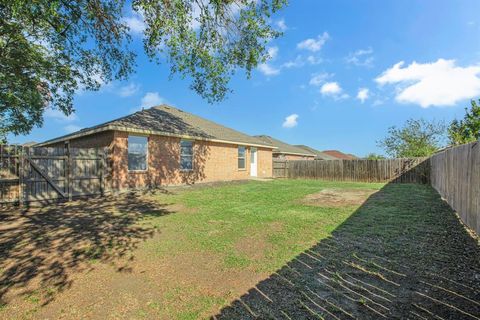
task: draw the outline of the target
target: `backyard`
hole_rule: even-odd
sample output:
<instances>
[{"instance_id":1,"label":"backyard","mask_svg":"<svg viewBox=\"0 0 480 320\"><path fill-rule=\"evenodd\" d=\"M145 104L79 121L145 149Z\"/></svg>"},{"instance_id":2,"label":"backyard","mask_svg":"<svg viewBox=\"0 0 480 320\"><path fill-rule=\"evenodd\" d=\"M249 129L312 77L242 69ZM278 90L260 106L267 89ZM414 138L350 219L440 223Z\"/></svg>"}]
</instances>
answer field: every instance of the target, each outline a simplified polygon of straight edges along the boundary
<instances>
[{"instance_id":1,"label":"backyard","mask_svg":"<svg viewBox=\"0 0 480 320\"><path fill-rule=\"evenodd\" d=\"M227 183L172 188L155 192L94 199L27 209L1 208L0 216L0 318L17 318L180 319L214 318L219 319L292 319L409 318L480 319L480 247L478 239L468 232L451 209L430 186L417 184L386 184L331 182L308 180L276 180Z\"/></svg>"}]
</instances>

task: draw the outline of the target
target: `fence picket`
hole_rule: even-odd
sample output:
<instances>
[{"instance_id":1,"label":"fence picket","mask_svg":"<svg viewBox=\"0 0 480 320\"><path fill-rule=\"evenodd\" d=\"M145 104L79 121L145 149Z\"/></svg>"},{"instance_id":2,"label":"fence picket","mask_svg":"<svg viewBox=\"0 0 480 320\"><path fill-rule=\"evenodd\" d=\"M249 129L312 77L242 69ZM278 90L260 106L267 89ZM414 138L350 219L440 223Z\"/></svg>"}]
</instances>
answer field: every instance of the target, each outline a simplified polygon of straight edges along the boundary
<instances>
[{"instance_id":1,"label":"fence picket","mask_svg":"<svg viewBox=\"0 0 480 320\"><path fill-rule=\"evenodd\" d=\"M292 178L319 179L335 181L388 182L405 182L428 183L430 179L429 176L429 163L426 158L415 158L413 159L393 159L371 160L358 159L354 160L296 160L290 161L279 159L273 159L273 175L277 178Z\"/></svg>"},{"instance_id":2,"label":"fence picket","mask_svg":"<svg viewBox=\"0 0 480 320\"><path fill-rule=\"evenodd\" d=\"M457 211L463 222L478 234L480 234L480 142L474 142L445 150L434 155L430 159L431 167L432 185L453 209Z\"/></svg>"},{"instance_id":3,"label":"fence picket","mask_svg":"<svg viewBox=\"0 0 480 320\"><path fill-rule=\"evenodd\" d=\"M0 203L15 202L22 204L27 201L46 200L61 198L71 199L73 196L103 194L105 187L105 178L108 168L104 164L106 156L104 149L68 148L23 147L4 145L0 145Z\"/></svg>"}]
</instances>

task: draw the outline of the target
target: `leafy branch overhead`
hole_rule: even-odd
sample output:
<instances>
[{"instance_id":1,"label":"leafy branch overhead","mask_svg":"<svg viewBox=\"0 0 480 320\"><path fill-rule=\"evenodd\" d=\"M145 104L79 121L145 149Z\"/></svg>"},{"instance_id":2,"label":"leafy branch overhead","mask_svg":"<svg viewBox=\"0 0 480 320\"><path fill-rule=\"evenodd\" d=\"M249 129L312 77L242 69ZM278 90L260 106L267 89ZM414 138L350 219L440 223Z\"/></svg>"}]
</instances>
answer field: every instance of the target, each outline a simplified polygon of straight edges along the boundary
<instances>
[{"instance_id":1,"label":"leafy branch overhead","mask_svg":"<svg viewBox=\"0 0 480 320\"><path fill-rule=\"evenodd\" d=\"M463 120L458 120L456 119L452 121L448 129L448 134L451 145L456 145L473 142L480 139L480 98L478 103L474 100L471 101L471 106L470 110L465 107L465 114Z\"/></svg>"},{"instance_id":2,"label":"leafy branch overhead","mask_svg":"<svg viewBox=\"0 0 480 320\"><path fill-rule=\"evenodd\" d=\"M248 76L258 64L266 61L268 54L265 47L269 40L277 37L281 34L272 28L268 22L271 14L281 8L286 0L237 0L199 0L155 1L137 0L133 2L134 10L142 14L147 27L145 31L144 48L148 56L152 59L158 60L165 56L169 62L173 73L177 72L184 76L191 76L193 80L191 87L204 98L211 102L223 100L228 90L228 83L232 74L238 67L246 70Z\"/></svg>"},{"instance_id":3,"label":"leafy branch overhead","mask_svg":"<svg viewBox=\"0 0 480 320\"><path fill-rule=\"evenodd\" d=\"M134 0L128 9L124 1L108 0L40 0L36 1L16 0L0 0L0 108L1 130L15 134L27 134L33 127L42 125L45 108L50 107L58 109L67 115L73 112L73 94L79 90L98 90L103 83L128 78L135 68L135 54L130 50L131 38L125 19L125 13L135 12L143 17L146 26L143 37L145 54L153 61L170 64L171 75L177 73L192 80L191 88L211 103L221 101L229 91L228 84L234 72L239 68L244 69L248 77L253 69L268 58L266 47L268 41L281 35L269 25L271 15L286 4L286 0Z\"/></svg>"}]
</instances>

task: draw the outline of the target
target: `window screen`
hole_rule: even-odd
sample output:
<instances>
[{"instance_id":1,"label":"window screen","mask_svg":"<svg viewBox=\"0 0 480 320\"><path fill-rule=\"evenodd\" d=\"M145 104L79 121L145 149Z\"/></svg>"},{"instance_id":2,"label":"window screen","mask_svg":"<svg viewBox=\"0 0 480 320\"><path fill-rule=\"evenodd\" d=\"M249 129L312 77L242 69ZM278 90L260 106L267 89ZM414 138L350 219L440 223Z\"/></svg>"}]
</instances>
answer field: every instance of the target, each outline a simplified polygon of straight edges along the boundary
<instances>
[{"instance_id":1,"label":"window screen","mask_svg":"<svg viewBox=\"0 0 480 320\"><path fill-rule=\"evenodd\" d=\"M238 147L238 169L245 169L246 167L245 161L246 157L245 156L246 148L242 146Z\"/></svg>"},{"instance_id":2,"label":"window screen","mask_svg":"<svg viewBox=\"0 0 480 320\"><path fill-rule=\"evenodd\" d=\"M193 141L183 140L181 142L180 167L181 170L192 170L193 168Z\"/></svg>"}]
</instances>

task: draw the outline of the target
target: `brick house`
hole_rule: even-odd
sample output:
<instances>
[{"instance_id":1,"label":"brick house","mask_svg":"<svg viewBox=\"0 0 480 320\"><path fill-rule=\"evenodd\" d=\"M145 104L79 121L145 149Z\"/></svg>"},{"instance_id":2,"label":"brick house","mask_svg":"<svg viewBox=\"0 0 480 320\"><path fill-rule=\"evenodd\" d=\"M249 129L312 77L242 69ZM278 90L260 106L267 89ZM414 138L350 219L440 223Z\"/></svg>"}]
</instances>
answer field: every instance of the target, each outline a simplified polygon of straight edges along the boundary
<instances>
[{"instance_id":1,"label":"brick house","mask_svg":"<svg viewBox=\"0 0 480 320\"><path fill-rule=\"evenodd\" d=\"M282 141L278 140L266 135L257 135L259 136L254 136L266 144L272 145L277 148L274 149L272 154L273 158L283 159L288 160L312 160L315 158L316 154L307 150L288 144Z\"/></svg>"},{"instance_id":2,"label":"brick house","mask_svg":"<svg viewBox=\"0 0 480 320\"><path fill-rule=\"evenodd\" d=\"M162 185L192 184L196 182L205 182L247 179L251 177L272 177L272 151L275 147L261 140L167 105L162 105L140 111L124 117L44 142L37 146L60 147L67 145L78 148L93 148L106 147L108 151L109 181L113 189L118 190L151 187Z\"/></svg>"}]
</instances>

